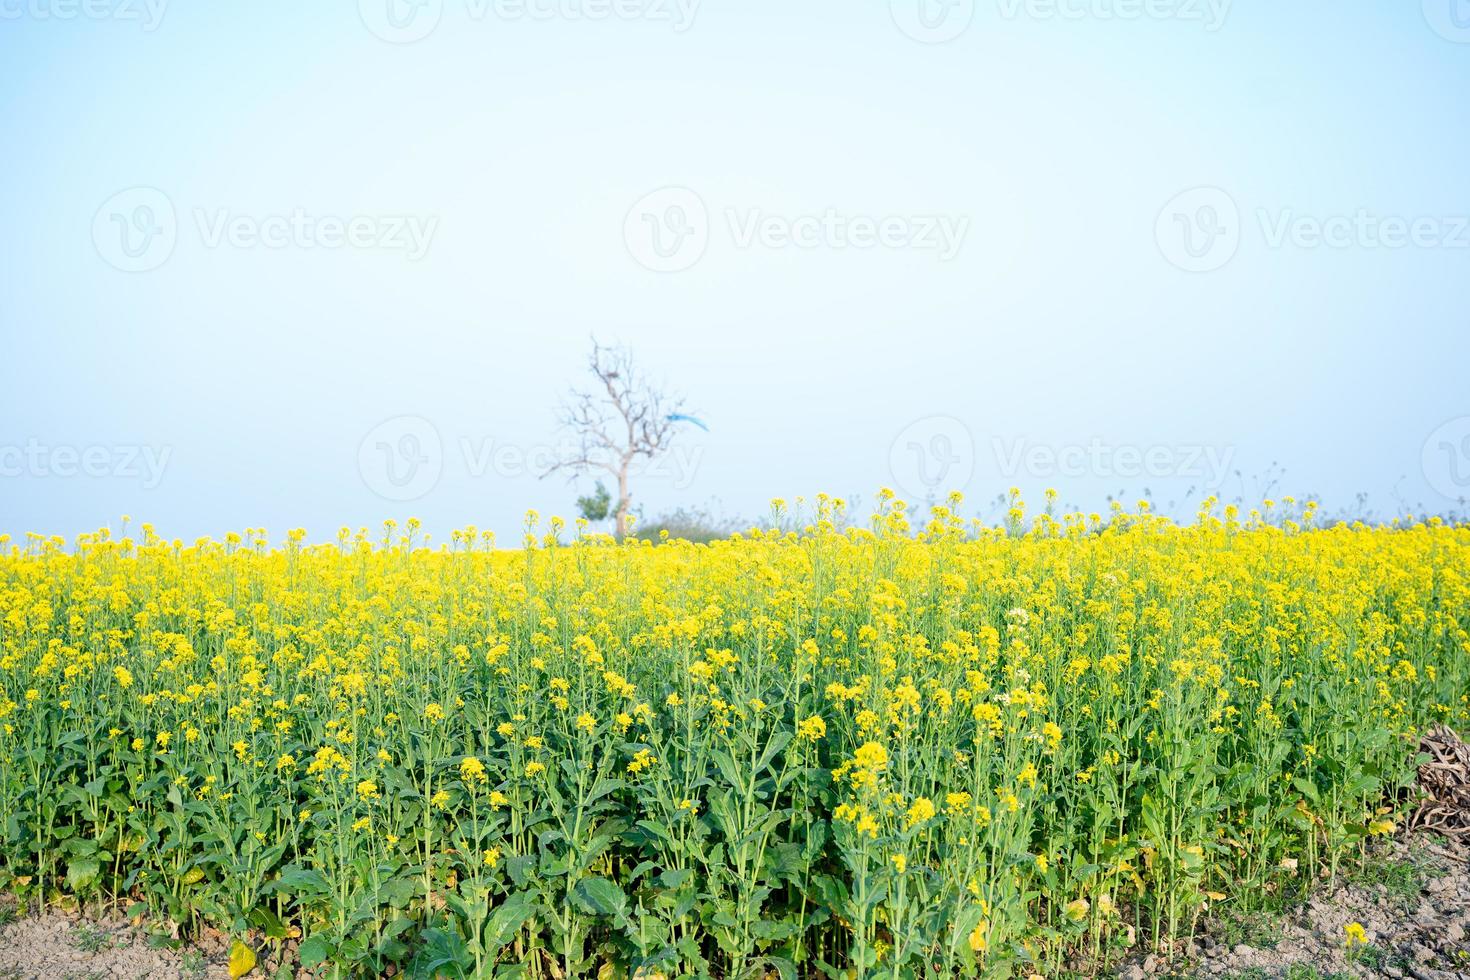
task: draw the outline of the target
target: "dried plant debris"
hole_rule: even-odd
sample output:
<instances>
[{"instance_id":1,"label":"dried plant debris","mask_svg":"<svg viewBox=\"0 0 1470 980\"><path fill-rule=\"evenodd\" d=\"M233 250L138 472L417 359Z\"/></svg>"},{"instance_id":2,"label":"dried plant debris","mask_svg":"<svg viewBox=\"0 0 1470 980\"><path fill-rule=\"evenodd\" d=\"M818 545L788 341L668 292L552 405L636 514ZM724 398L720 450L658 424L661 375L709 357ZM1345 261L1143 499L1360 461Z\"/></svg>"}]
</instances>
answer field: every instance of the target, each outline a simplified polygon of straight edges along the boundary
<instances>
[{"instance_id":1,"label":"dried plant debris","mask_svg":"<svg viewBox=\"0 0 1470 980\"><path fill-rule=\"evenodd\" d=\"M1421 754L1429 758L1418 767L1418 784L1426 795L1409 819L1409 826L1416 829L1432 829L1446 836L1464 839L1470 834L1470 746L1448 727L1438 724L1422 737L1419 748Z\"/></svg>"}]
</instances>

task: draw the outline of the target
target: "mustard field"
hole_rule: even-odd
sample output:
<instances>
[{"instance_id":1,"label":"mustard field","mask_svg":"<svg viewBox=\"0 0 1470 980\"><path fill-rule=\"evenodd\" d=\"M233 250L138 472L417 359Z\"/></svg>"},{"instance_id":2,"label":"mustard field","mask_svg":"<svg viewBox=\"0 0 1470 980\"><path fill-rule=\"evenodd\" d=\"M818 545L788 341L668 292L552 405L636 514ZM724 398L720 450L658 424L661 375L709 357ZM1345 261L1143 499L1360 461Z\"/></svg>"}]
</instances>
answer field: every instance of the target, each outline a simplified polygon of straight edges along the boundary
<instances>
[{"instance_id":1,"label":"mustard field","mask_svg":"<svg viewBox=\"0 0 1470 980\"><path fill-rule=\"evenodd\" d=\"M1355 860L1371 837L1392 833L1409 799L1416 737L1433 723L1470 721L1470 529L1436 523L1315 528L1311 508L1279 521L1209 507L1187 526L1148 513L1026 518L1018 500L1003 528L978 527L943 506L918 516L884 493L872 518L845 528L840 502L823 497L804 530L756 530L712 544L623 542L531 516L513 551L472 528L426 544L415 522L308 546L301 531L272 546L261 531L185 544L142 530L6 543L0 562L0 885L28 908L113 903L144 920L222 931L259 954L328 975L501 976L548 978L1050 976L1124 952L1175 948L1217 909L1242 908Z\"/></svg>"}]
</instances>

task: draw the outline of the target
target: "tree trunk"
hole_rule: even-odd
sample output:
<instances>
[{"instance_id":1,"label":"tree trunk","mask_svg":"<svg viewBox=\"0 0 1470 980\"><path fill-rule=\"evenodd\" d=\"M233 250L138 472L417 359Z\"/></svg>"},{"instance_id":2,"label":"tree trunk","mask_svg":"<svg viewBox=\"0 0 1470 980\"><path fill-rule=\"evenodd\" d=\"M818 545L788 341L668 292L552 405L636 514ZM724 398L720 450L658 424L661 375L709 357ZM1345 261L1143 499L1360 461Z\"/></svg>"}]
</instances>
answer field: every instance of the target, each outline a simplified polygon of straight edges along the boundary
<instances>
[{"instance_id":1,"label":"tree trunk","mask_svg":"<svg viewBox=\"0 0 1470 980\"><path fill-rule=\"evenodd\" d=\"M618 473L618 497L615 521L615 530L617 539L621 541L626 537L628 530L627 523L631 502L628 484L628 467L625 463Z\"/></svg>"}]
</instances>

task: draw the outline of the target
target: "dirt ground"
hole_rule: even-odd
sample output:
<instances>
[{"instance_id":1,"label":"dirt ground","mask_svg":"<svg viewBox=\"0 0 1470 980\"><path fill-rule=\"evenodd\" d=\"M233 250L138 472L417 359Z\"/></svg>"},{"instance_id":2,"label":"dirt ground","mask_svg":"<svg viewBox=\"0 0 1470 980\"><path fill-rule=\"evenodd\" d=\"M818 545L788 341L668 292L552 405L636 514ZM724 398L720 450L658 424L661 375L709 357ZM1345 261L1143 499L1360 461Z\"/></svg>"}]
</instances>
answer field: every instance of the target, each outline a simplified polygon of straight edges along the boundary
<instances>
[{"instance_id":1,"label":"dirt ground","mask_svg":"<svg viewBox=\"0 0 1470 980\"><path fill-rule=\"evenodd\" d=\"M34 978L84 980L110 980L115 977L130 980L209 980L228 977L227 953L221 943L207 943L173 949L122 919L85 920L55 910L42 915L16 919L0 927L0 980L30 980Z\"/></svg>"},{"instance_id":2,"label":"dirt ground","mask_svg":"<svg viewBox=\"0 0 1470 980\"><path fill-rule=\"evenodd\" d=\"M1215 920L1184 962L1163 964L1152 959L1128 965L1120 974L1121 980L1142 980L1147 976L1204 978L1208 980L1311 980L1381 977L1421 980L1470 980L1470 843L1456 843L1435 833L1419 832L1392 841L1383 853L1373 855L1362 870L1346 871L1332 887L1319 889L1306 904L1283 917ZM1365 941L1348 948L1347 929L1352 923L1363 927Z\"/></svg>"}]
</instances>

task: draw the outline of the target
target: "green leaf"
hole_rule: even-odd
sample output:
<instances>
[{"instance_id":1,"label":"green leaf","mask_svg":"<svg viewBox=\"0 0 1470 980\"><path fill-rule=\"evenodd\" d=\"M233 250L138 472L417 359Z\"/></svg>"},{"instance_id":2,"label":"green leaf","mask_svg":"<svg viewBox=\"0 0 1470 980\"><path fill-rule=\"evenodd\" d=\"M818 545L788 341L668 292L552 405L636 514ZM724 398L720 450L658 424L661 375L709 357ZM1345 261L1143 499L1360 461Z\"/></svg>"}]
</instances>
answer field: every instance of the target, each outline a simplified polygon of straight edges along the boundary
<instances>
[{"instance_id":1,"label":"green leaf","mask_svg":"<svg viewBox=\"0 0 1470 980\"><path fill-rule=\"evenodd\" d=\"M797 980L799 975L795 963L788 958L777 956L768 956L763 958L775 968L781 980Z\"/></svg>"},{"instance_id":2,"label":"green leaf","mask_svg":"<svg viewBox=\"0 0 1470 980\"><path fill-rule=\"evenodd\" d=\"M637 826L652 835L666 842L672 842L673 838L671 833L667 827L662 823L658 821L650 819L639 820Z\"/></svg>"},{"instance_id":3,"label":"green leaf","mask_svg":"<svg viewBox=\"0 0 1470 980\"><path fill-rule=\"evenodd\" d=\"M627 908L627 898L618 885L608 879L597 877L589 877L578 882L574 890L577 896L588 910L599 915L619 915Z\"/></svg>"},{"instance_id":4,"label":"green leaf","mask_svg":"<svg viewBox=\"0 0 1470 980\"><path fill-rule=\"evenodd\" d=\"M415 976L433 977L441 975L440 968L449 965L462 968L473 963L473 957L458 934L438 928L428 928L421 933L425 943L410 966L409 974Z\"/></svg>"},{"instance_id":5,"label":"green leaf","mask_svg":"<svg viewBox=\"0 0 1470 980\"><path fill-rule=\"evenodd\" d=\"M68 887L73 892L79 892L93 884L97 879L100 869L99 861L94 857L84 857L69 861L66 878Z\"/></svg>"},{"instance_id":6,"label":"green leaf","mask_svg":"<svg viewBox=\"0 0 1470 980\"><path fill-rule=\"evenodd\" d=\"M660 877L660 882L664 888L677 889L693 874L692 869L684 868L682 869L670 869L663 872Z\"/></svg>"},{"instance_id":7,"label":"green leaf","mask_svg":"<svg viewBox=\"0 0 1470 980\"><path fill-rule=\"evenodd\" d=\"M248 912L247 919L250 925L262 931L267 937L275 939L284 939L287 935L287 929L283 921L268 908L262 906L258 906Z\"/></svg>"},{"instance_id":8,"label":"green leaf","mask_svg":"<svg viewBox=\"0 0 1470 980\"><path fill-rule=\"evenodd\" d=\"M591 792L583 805L588 806L626 785L621 780L610 778L606 776L599 776Z\"/></svg>"},{"instance_id":9,"label":"green leaf","mask_svg":"<svg viewBox=\"0 0 1470 980\"><path fill-rule=\"evenodd\" d=\"M533 916L536 910L536 901L530 893L520 892L514 894L498 906L490 918L487 930L487 945L492 944L497 948L508 945L516 934Z\"/></svg>"},{"instance_id":10,"label":"green leaf","mask_svg":"<svg viewBox=\"0 0 1470 980\"><path fill-rule=\"evenodd\" d=\"M733 759L727 750L720 749L712 753L712 757L728 787L733 788L743 788L745 784Z\"/></svg>"},{"instance_id":11,"label":"green leaf","mask_svg":"<svg viewBox=\"0 0 1470 980\"><path fill-rule=\"evenodd\" d=\"M757 773L764 771L777 754L789 744L793 736L790 731L781 731L774 734L770 742L762 754L756 768Z\"/></svg>"},{"instance_id":12,"label":"green leaf","mask_svg":"<svg viewBox=\"0 0 1470 980\"><path fill-rule=\"evenodd\" d=\"M795 936L799 928L794 922L786 920L774 920L760 919L750 924L750 931L753 936L768 943L782 940Z\"/></svg>"},{"instance_id":13,"label":"green leaf","mask_svg":"<svg viewBox=\"0 0 1470 980\"><path fill-rule=\"evenodd\" d=\"M309 969L326 961L333 953L333 947L324 936L316 935L304 940L298 950L298 956L302 966Z\"/></svg>"},{"instance_id":14,"label":"green leaf","mask_svg":"<svg viewBox=\"0 0 1470 980\"><path fill-rule=\"evenodd\" d=\"M1309 800L1315 804L1320 802L1319 794L1316 786L1309 781L1301 777L1294 777L1292 781L1293 786Z\"/></svg>"},{"instance_id":15,"label":"green leaf","mask_svg":"<svg viewBox=\"0 0 1470 980\"><path fill-rule=\"evenodd\" d=\"M287 869L269 886L273 891L285 891L294 895L308 897L328 893L330 889L325 877L318 871L296 867Z\"/></svg>"},{"instance_id":16,"label":"green leaf","mask_svg":"<svg viewBox=\"0 0 1470 980\"><path fill-rule=\"evenodd\" d=\"M537 859L535 855L520 855L506 859L506 868L512 880L517 887L525 887L535 869Z\"/></svg>"}]
</instances>

